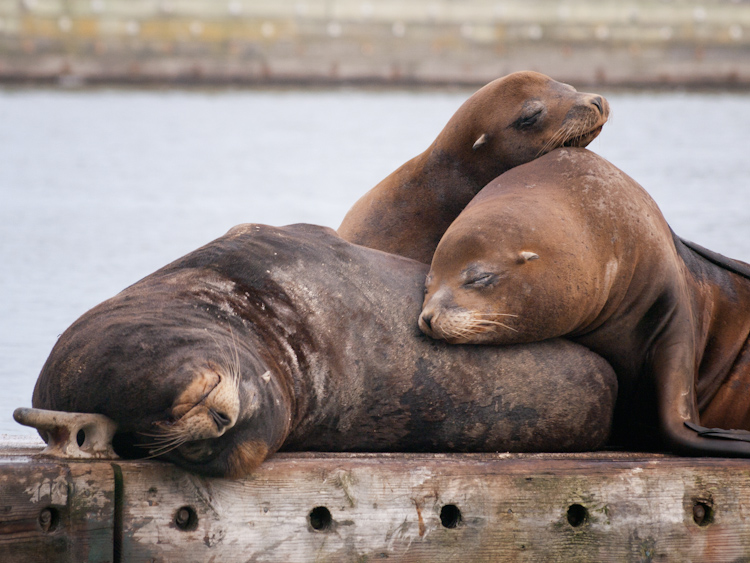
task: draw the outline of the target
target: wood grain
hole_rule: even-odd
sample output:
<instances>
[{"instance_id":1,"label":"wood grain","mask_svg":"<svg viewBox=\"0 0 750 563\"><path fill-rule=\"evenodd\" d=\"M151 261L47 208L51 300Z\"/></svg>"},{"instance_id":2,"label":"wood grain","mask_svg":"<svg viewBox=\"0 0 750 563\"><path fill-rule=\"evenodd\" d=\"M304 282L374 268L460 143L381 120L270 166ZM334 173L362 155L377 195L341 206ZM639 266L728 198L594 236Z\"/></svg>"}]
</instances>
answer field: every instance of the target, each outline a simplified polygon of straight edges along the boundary
<instances>
[{"instance_id":1,"label":"wood grain","mask_svg":"<svg viewBox=\"0 0 750 563\"><path fill-rule=\"evenodd\" d=\"M234 481L197 478L166 465L148 464L122 465L125 495L123 554L126 559L184 560L301 561L484 561L735 561L750 558L750 461L600 454L572 456L536 455L294 455L279 455L269 461L251 478ZM195 530L182 530L174 521L178 510L184 506L196 512ZM331 525L318 531L312 527L310 512L318 506L329 509ZM440 513L447 504L457 507L462 517L456 528L444 527ZM695 521L694 507L699 502L708 513L701 526Z\"/></svg>"},{"instance_id":2,"label":"wood grain","mask_svg":"<svg viewBox=\"0 0 750 563\"><path fill-rule=\"evenodd\" d=\"M10 456L0 449L0 562L50 562L113 561L114 485L112 466L102 461L94 464L67 461L59 462L26 455Z\"/></svg>"},{"instance_id":3,"label":"wood grain","mask_svg":"<svg viewBox=\"0 0 750 563\"><path fill-rule=\"evenodd\" d=\"M428 562L649 561L709 562L750 560L750 460L701 458L606 452L583 454L279 454L266 461L254 475L241 480L204 479L158 461L68 461L37 457L32 449L0 447L0 561L218 561L330 562L371 561ZM53 508L57 515L46 530L41 513Z\"/></svg>"}]
</instances>

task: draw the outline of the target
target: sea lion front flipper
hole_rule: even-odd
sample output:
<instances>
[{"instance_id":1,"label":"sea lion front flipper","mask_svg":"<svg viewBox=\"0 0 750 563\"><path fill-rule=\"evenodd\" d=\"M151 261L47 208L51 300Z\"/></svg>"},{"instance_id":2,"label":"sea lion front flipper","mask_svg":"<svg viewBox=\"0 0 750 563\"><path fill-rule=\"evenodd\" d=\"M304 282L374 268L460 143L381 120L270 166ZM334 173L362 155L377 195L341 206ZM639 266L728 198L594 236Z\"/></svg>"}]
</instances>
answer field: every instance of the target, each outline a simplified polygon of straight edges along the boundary
<instances>
[{"instance_id":1,"label":"sea lion front flipper","mask_svg":"<svg viewBox=\"0 0 750 563\"><path fill-rule=\"evenodd\" d=\"M651 369L656 381L659 421L664 440L674 453L685 455L708 456L750 457L750 431L743 439L743 431L715 429L705 429L697 424L699 417L695 394L694 345L691 337L689 316L675 310L671 320L665 327L660 338L651 346Z\"/></svg>"},{"instance_id":2,"label":"sea lion front flipper","mask_svg":"<svg viewBox=\"0 0 750 563\"><path fill-rule=\"evenodd\" d=\"M694 431L697 432L698 436L709 438L716 438L730 440L745 441L750 442L750 432L745 430L732 429L710 428L703 427L689 421L685 421L684 425Z\"/></svg>"}]
</instances>

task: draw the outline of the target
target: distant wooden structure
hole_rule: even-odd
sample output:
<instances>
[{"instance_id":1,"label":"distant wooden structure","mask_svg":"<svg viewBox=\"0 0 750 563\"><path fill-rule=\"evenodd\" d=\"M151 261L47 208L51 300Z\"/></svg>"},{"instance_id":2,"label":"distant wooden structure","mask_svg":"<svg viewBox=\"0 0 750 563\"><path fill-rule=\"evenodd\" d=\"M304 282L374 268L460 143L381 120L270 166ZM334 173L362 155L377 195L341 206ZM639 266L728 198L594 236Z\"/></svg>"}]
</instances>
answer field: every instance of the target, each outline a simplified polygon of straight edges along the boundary
<instances>
[{"instance_id":1,"label":"distant wooden structure","mask_svg":"<svg viewBox=\"0 0 750 563\"><path fill-rule=\"evenodd\" d=\"M39 444L6 442L0 446L0 562L158 561L204 561L353 562L386 560L403 562L630 561L716 562L750 560L750 460L678 457L632 453L548 454L277 454L250 477L239 480L201 478L157 461L85 460L39 457Z\"/></svg>"},{"instance_id":2,"label":"distant wooden structure","mask_svg":"<svg viewBox=\"0 0 750 563\"><path fill-rule=\"evenodd\" d=\"M57 82L66 86L107 83L207 84L481 84L516 70L537 70L575 85L617 86L690 85L747 88L750 84L750 4L745 0L574 0L502 0L412 0L405 2L362 0L228 0L221 2L213 0L0 0L0 82Z\"/></svg>"}]
</instances>

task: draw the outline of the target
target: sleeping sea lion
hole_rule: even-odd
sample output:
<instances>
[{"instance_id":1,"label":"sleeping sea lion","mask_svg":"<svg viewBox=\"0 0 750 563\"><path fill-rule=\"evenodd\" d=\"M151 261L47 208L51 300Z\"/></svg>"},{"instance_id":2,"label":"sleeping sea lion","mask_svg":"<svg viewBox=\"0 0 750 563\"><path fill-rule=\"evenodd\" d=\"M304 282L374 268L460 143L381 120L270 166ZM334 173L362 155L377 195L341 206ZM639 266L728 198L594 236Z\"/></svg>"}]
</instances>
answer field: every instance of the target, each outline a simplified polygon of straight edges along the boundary
<instances>
[{"instance_id":1,"label":"sleeping sea lion","mask_svg":"<svg viewBox=\"0 0 750 563\"><path fill-rule=\"evenodd\" d=\"M562 148L503 174L483 189L449 228L437 248L426 283L426 293L419 323L425 334L455 343L514 344L564 337L588 347L609 361L618 376L619 389L615 431L621 440L640 447L648 443L649 428L659 429L660 444L687 455L750 456L750 345L750 266L704 251L701 256L675 236L653 200L640 185L607 161L585 149ZM731 429L709 431L700 424Z\"/></svg>"},{"instance_id":2,"label":"sleeping sea lion","mask_svg":"<svg viewBox=\"0 0 750 563\"><path fill-rule=\"evenodd\" d=\"M532 160L560 146L586 146L599 134L609 115L609 105L602 96L578 92L572 87L535 72L517 72L491 82L471 96L458 110L428 149L403 165L357 201L347 214L338 230L339 235L350 242L408 257L429 264L438 241L450 224L475 195L491 180L509 169Z\"/></svg>"},{"instance_id":3,"label":"sleeping sea lion","mask_svg":"<svg viewBox=\"0 0 750 563\"><path fill-rule=\"evenodd\" d=\"M563 341L496 349L450 346L425 337L416 327L427 265L348 243L329 229L304 224L280 228L242 224L220 238L161 269L84 314L58 340L42 370L32 397L35 408L103 414L116 421L115 450L123 456L155 456L201 474L234 477L248 474L275 450L372 451L567 451L597 449L607 440L616 394L616 379L607 362L581 346Z\"/></svg>"}]
</instances>

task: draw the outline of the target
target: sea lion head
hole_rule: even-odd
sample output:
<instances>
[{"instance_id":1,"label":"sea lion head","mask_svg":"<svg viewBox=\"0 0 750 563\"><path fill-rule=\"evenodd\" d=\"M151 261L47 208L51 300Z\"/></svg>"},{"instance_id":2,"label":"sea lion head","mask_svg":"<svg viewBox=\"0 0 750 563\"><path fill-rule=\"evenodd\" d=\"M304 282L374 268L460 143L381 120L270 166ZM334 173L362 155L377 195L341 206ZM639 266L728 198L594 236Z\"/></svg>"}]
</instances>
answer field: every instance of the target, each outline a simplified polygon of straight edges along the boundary
<instances>
[{"instance_id":1,"label":"sea lion head","mask_svg":"<svg viewBox=\"0 0 750 563\"><path fill-rule=\"evenodd\" d=\"M504 171L532 160L562 146L586 147L600 133L609 116L609 104L605 98L597 94L577 92L573 87L536 72L524 71L514 73L489 83L468 99L452 118L436 141L437 152L451 153L459 157L487 182Z\"/></svg>"},{"instance_id":2,"label":"sea lion head","mask_svg":"<svg viewBox=\"0 0 750 563\"><path fill-rule=\"evenodd\" d=\"M249 473L280 446L291 428L291 394L279 369L263 351L262 341L253 335L255 327L234 312L232 282L207 273L197 277L189 269L158 278L158 283L140 282L81 316L58 340L42 370L33 395L33 406L47 409L105 414L119 425L113 443L116 452L125 457L149 457L164 459L201 474L233 477Z\"/></svg>"},{"instance_id":3,"label":"sea lion head","mask_svg":"<svg viewBox=\"0 0 750 563\"><path fill-rule=\"evenodd\" d=\"M455 343L505 344L531 342L570 334L589 324L601 303L601 268L591 242L568 211L531 194L518 193L508 197L492 198L469 206L448 229L437 248L426 281L423 309L419 318L420 329L429 336Z\"/></svg>"}]
</instances>

